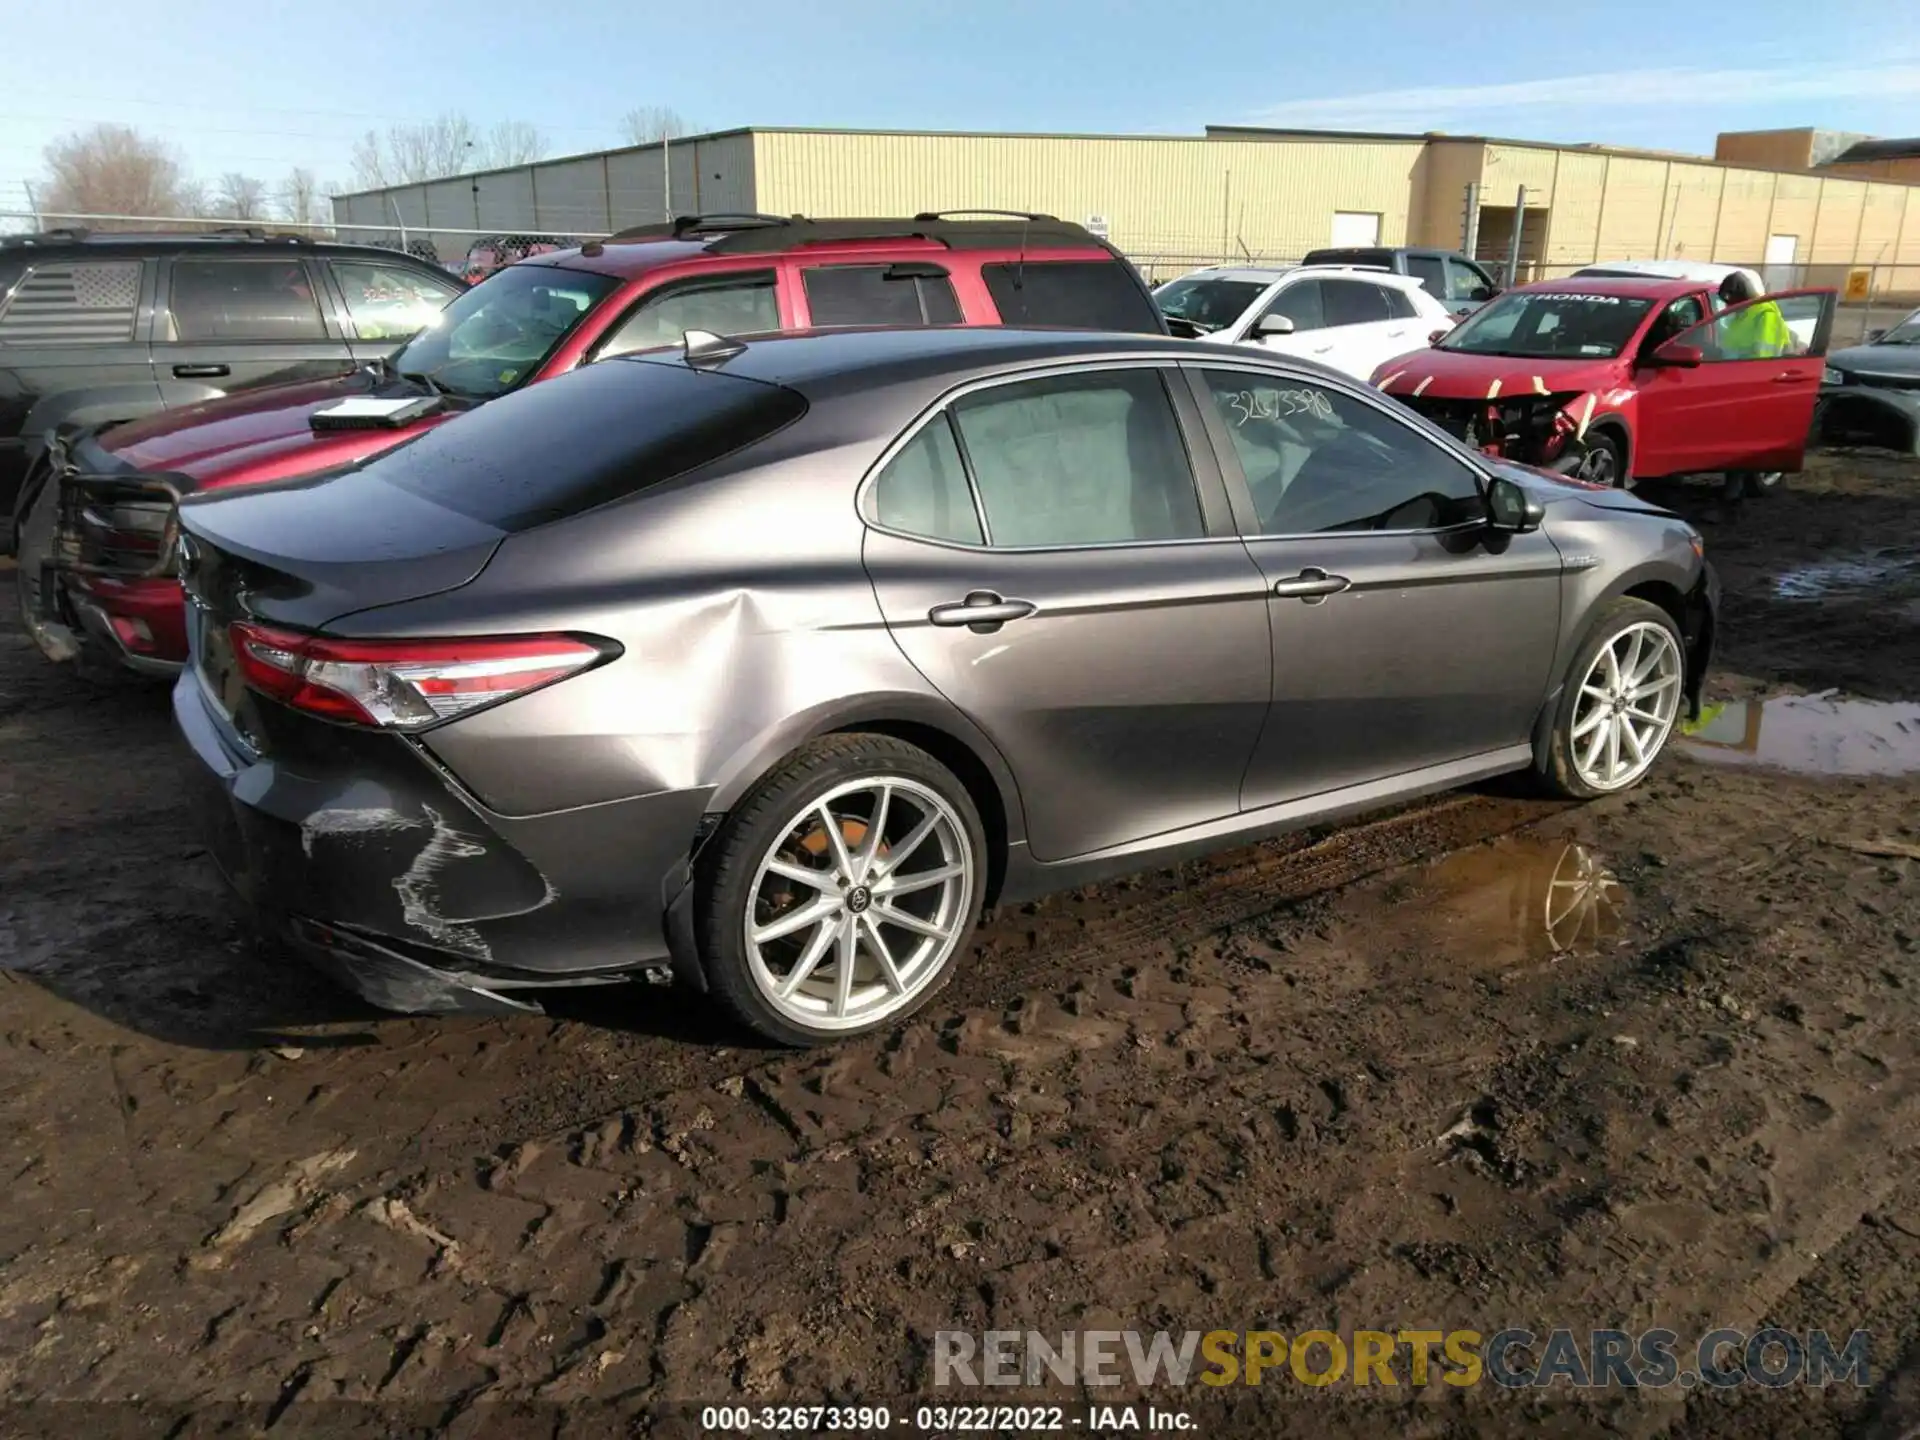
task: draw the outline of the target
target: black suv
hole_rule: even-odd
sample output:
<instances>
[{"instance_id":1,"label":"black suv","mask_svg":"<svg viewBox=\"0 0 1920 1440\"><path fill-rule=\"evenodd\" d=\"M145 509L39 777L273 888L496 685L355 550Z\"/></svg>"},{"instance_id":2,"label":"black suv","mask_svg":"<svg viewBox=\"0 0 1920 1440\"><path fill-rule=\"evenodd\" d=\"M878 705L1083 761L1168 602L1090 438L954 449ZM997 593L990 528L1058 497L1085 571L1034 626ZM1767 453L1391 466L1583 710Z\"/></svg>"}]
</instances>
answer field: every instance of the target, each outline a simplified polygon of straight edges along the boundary
<instances>
[{"instance_id":1,"label":"black suv","mask_svg":"<svg viewBox=\"0 0 1920 1440\"><path fill-rule=\"evenodd\" d=\"M0 554L11 552L15 497L33 454L58 423L93 425L121 422L257 386L342 375L395 350L465 288L443 269L400 251L245 230L196 234L93 233L70 229L0 236Z\"/></svg>"},{"instance_id":2,"label":"black suv","mask_svg":"<svg viewBox=\"0 0 1920 1440\"><path fill-rule=\"evenodd\" d=\"M1458 319L1500 294L1500 286L1481 264L1458 252L1422 247L1369 247L1331 247L1313 251L1304 257L1302 265L1339 265L1373 267L1416 278L1423 289L1440 301Z\"/></svg>"}]
</instances>

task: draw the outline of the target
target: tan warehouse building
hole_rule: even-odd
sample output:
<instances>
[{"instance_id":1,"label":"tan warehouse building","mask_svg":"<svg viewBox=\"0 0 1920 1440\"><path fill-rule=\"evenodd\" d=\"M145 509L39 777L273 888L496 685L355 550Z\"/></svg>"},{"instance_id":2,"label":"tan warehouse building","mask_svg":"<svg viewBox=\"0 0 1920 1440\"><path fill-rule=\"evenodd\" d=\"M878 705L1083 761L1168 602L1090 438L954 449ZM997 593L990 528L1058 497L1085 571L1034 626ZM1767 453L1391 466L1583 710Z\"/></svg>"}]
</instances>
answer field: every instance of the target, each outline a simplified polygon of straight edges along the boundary
<instances>
[{"instance_id":1,"label":"tan warehouse building","mask_svg":"<svg viewBox=\"0 0 1920 1440\"><path fill-rule=\"evenodd\" d=\"M1331 243L1470 245L1482 259L1504 262L1512 255L1516 214L1522 217L1516 257L1521 278L1547 278L1599 260L1680 257L1765 267L1773 289L1799 283L1834 285L1879 295L1920 293L1920 183L1815 168L1812 150L1798 166L1776 162L1798 150L1759 147L1740 163L1678 154L1435 134L1403 135L1211 127L1200 137L875 132L757 128L726 131L335 198L338 224L432 237L443 257L460 254L474 231L598 234L680 213L738 211L826 216L911 214L930 209L997 208L1047 212L1101 229L1155 278L1222 261L1282 262Z\"/></svg>"}]
</instances>

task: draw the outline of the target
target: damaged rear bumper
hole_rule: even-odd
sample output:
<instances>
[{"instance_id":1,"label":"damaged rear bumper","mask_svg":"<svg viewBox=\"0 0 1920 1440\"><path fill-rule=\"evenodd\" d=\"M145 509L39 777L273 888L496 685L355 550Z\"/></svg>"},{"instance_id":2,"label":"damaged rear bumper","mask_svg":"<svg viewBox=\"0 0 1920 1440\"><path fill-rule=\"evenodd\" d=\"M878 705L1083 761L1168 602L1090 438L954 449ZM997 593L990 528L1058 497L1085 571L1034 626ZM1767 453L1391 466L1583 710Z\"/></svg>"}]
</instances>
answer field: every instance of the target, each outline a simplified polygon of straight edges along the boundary
<instances>
[{"instance_id":1,"label":"damaged rear bumper","mask_svg":"<svg viewBox=\"0 0 1920 1440\"><path fill-rule=\"evenodd\" d=\"M380 1008L407 1013L535 1011L540 992L627 980L664 980L676 966L667 936L669 907L688 887L688 863L710 791L674 791L549 815L510 818L489 812L406 739L327 725L323 744L284 764L237 744L210 704L198 673L189 669L173 687L175 721L195 759L192 798L211 857L258 927Z\"/></svg>"}]
</instances>

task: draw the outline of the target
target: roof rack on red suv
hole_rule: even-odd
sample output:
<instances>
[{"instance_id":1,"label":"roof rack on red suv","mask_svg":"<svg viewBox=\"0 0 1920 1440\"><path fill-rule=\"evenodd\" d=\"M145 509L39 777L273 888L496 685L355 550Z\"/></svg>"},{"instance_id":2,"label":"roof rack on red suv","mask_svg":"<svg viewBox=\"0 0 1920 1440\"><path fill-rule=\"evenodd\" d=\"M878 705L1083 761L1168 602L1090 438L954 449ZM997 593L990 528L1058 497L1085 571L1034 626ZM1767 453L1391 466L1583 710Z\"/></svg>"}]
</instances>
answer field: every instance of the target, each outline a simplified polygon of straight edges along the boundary
<instances>
[{"instance_id":1,"label":"roof rack on red suv","mask_svg":"<svg viewBox=\"0 0 1920 1440\"><path fill-rule=\"evenodd\" d=\"M956 210L920 213L908 219L820 218L752 213L718 213L678 216L673 221L623 229L609 237L610 243L668 240L702 240L709 255L770 253L814 245L898 239L921 239L943 244L950 249L1046 248L1096 246L1118 256L1113 247L1081 226L1047 214L1005 210Z\"/></svg>"}]
</instances>

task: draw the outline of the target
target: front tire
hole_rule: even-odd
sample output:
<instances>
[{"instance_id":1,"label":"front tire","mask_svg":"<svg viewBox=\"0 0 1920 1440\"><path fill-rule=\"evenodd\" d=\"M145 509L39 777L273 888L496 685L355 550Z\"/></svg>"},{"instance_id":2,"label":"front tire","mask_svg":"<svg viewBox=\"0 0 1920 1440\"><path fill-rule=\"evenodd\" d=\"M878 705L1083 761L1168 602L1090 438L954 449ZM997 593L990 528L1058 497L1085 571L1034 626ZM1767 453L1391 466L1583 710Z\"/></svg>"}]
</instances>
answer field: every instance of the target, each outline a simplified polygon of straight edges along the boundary
<instances>
[{"instance_id":1,"label":"front tire","mask_svg":"<svg viewBox=\"0 0 1920 1440\"><path fill-rule=\"evenodd\" d=\"M1676 729L1686 690L1684 649L1678 629L1668 613L1645 601L1624 597L1602 606L1570 665L1555 716L1547 757L1539 777L1549 791L1569 799L1592 799L1630 789L1644 778Z\"/></svg>"},{"instance_id":2,"label":"front tire","mask_svg":"<svg viewBox=\"0 0 1920 1440\"><path fill-rule=\"evenodd\" d=\"M758 784L725 821L702 868L697 934L711 992L735 1018L768 1039L795 1047L821 1044L882 1029L915 1012L945 985L977 922L985 887L986 853L982 824L967 789L930 754L888 735L849 734L824 737L801 748Z\"/></svg>"}]
</instances>

